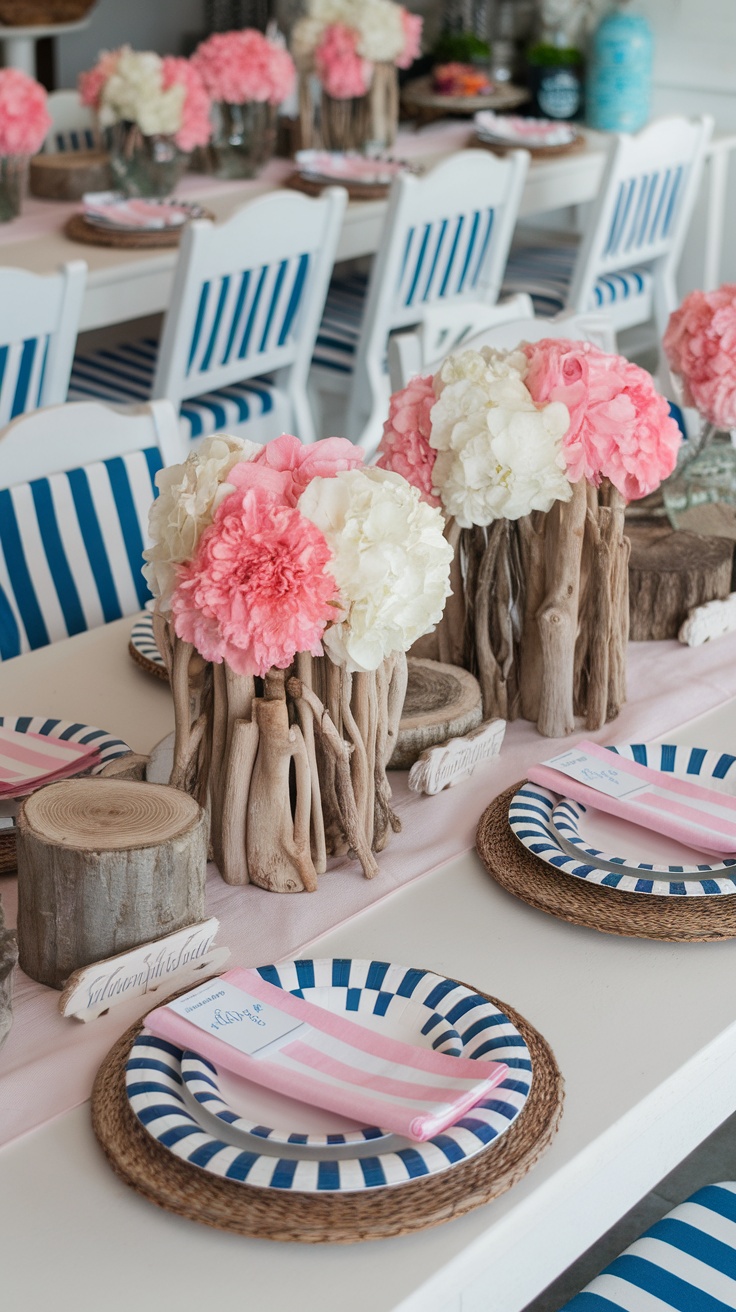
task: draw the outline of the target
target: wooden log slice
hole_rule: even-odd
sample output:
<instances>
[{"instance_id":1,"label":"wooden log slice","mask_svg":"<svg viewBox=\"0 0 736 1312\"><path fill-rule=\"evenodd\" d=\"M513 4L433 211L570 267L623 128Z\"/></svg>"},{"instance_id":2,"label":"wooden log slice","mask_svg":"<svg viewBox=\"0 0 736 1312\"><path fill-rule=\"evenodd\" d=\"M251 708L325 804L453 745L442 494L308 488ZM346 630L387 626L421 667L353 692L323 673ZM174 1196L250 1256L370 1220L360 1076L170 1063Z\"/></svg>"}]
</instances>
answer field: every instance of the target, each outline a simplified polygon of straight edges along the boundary
<instances>
[{"instance_id":1,"label":"wooden log slice","mask_svg":"<svg viewBox=\"0 0 736 1312\"><path fill-rule=\"evenodd\" d=\"M22 803L18 817L18 944L22 969L37 981L59 989L72 972L203 919L207 848L207 815L188 794L165 786L118 779L82 778L57 782L40 789Z\"/></svg>"},{"instance_id":2,"label":"wooden log slice","mask_svg":"<svg viewBox=\"0 0 736 1312\"><path fill-rule=\"evenodd\" d=\"M453 737L464 735L479 725L483 717L480 685L473 675L458 666L441 663L434 660L410 657L408 661L408 683L396 746L389 763L389 769L408 769L425 749Z\"/></svg>"},{"instance_id":3,"label":"wooden log slice","mask_svg":"<svg viewBox=\"0 0 736 1312\"><path fill-rule=\"evenodd\" d=\"M32 195L43 199L64 200L80 200L86 192L106 191L111 187L112 179L109 154L103 151L64 151L52 154L35 156L30 162L29 189Z\"/></svg>"},{"instance_id":4,"label":"wooden log slice","mask_svg":"<svg viewBox=\"0 0 736 1312\"><path fill-rule=\"evenodd\" d=\"M675 531L665 526L627 524L626 532L631 542L629 569L630 635L632 641L658 640L676 638L681 625L692 608L710 600L726 598L731 589L733 541L717 537L705 537L686 531Z\"/></svg>"}]
</instances>

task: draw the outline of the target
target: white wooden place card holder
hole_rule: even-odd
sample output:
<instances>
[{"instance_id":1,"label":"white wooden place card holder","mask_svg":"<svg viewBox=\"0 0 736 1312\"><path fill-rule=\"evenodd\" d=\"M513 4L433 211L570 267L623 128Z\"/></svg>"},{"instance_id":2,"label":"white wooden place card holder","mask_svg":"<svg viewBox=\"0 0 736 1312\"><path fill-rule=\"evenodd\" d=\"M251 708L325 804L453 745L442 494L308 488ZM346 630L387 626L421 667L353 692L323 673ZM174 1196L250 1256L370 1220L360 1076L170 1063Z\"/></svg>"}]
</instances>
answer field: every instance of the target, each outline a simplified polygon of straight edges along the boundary
<instances>
[{"instance_id":1,"label":"white wooden place card holder","mask_svg":"<svg viewBox=\"0 0 736 1312\"><path fill-rule=\"evenodd\" d=\"M213 917L104 960L93 963L74 972L67 981L59 1001L59 1009L63 1015L75 1017L84 1022L95 1019L116 1005L131 998L152 995L160 991L164 996L219 971L230 956L230 949L214 945L220 922Z\"/></svg>"},{"instance_id":2,"label":"white wooden place card holder","mask_svg":"<svg viewBox=\"0 0 736 1312\"><path fill-rule=\"evenodd\" d=\"M506 721L502 719L493 719L482 724L467 735L453 738L444 743L425 750L410 770L408 780L409 787L412 791L433 795L470 777L478 764L491 759L499 754L505 733Z\"/></svg>"},{"instance_id":3,"label":"white wooden place card holder","mask_svg":"<svg viewBox=\"0 0 736 1312\"><path fill-rule=\"evenodd\" d=\"M691 609L679 630L678 637L681 643L691 646L698 646L712 639L736 630L736 592L732 592L727 597L710 601Z\"/></svg>"}]
</instances>

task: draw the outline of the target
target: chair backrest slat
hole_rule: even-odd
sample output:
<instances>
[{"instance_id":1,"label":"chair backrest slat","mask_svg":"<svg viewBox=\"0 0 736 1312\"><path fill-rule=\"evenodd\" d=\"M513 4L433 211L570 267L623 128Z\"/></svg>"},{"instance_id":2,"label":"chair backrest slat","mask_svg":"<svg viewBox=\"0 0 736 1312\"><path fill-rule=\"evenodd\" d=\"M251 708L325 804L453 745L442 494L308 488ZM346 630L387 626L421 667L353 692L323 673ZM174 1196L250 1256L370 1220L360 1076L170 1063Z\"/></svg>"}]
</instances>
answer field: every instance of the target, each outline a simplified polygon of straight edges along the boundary
<instances>
[{"instance_id":1,"label":"chair backrest slat","mask_svg":"<svg viewBox=\"0 0 736 1312\"><path fill-rule=\"evenodd\" d=\"M87 266L83 261L73 261L63 266L59 273L47 277L10 267L0 268L0 426L38 407L60 403L66 399L86 280Z\"/></svg>"},{"instance_id":2,"label":"chair backrest slat","mask_svg":"<svg viewBox=\"0 0 736 1312\"><path fill-rule=\"evenodd\" d=\"M77 91L65 89L49 93L47 104L52 123L44 143L43 149L46 154L100 149L100 136L94 112L82 104Z\"/></svg>"}]
</instances>

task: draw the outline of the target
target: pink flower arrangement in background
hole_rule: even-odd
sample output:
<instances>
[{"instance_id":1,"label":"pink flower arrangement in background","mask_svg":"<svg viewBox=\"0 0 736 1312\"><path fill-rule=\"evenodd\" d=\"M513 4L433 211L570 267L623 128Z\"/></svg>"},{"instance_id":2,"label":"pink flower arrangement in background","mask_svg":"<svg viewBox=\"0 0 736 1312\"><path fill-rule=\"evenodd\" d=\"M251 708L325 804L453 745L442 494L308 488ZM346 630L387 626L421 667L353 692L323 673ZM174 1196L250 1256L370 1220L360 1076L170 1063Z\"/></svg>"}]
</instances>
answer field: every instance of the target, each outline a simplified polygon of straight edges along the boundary
<instances>
[{"instance_id":1,"label":"pink flower arrangement in background","mask_svg":"<svg viewBox=\"0 0 736 1312\"><path fill-rule=\"evenodd\" d=\"M137 123L144 135L172 135L179 150L187 154L198 146L206 145L211 138L210 99L199 72L190 60L172 56L162 57L151 51L139 52L126 45L115 50L102 52L93 68L79 75L78 87L81 103L94 110L102 127L109 127L120 121Z\"/></svg>"},{"instance_id":2,"label":"pink flower arrangement in background","mask_svg":"<svg viewBox=\"0 0 736 1312\"><path fill-rule=\"evenodd\" d=\"M330 24L325 28L320 42L314 52L315 71L326 92L335 99L349 99L365 95L369 89L372 76L372 64L358 55L358 32L340 22Z\"/></svg>"},{"instance_id":3,"label":"pink flower arrangement in background","mask_svg":"<svg viewBox=\"0 0 736 1312\"><path fill-rule=\"evenodd\" d=\"M422 16L403 9L401 15L405 39L404 47L396 61L397 67L403 70L409 69L412 65L421 55L421 41L423 26L423 20Z\"/></svg>"},{"instance_id":4,"label":"pink flower arrangement in background","mask_svg":"<svg viewBox=\"0 0 736 1312\"><path fill-rule=\"evenodd\" d=\"M0 156L33 155L39 151L52 124L47 105L47 92L36 80L19 70L12 68L0 69Z\"/></svg>"},{"instance_id":5,"label":"pink flower arrangement in background","mask_svg":"<svg viewBox=\"0 0 736 1312\"><path fill-rule=\"evenodd\" d=\"M97 64L91 69L81 73L78 77L78 87L80 99L82 104L96 111L100 110L103 89L110 77L116 70L122 50L118 49L111 51L104 51L100 53Z\"/></svg>"},{"instance_id":6,"label":"pink flower arrangement in background","mask_svg":"<svg viewBox=\"0 0 736 1312\"><path fill-rule=\"evenodd\" d=\"M525 383L536 404L560 401L567 407L571 421L563 440L563 453L570 482L576 483L583 477L596 487L607 477L629 502L651 493L674 469L682 436L665 400L657 391L649 373L621 356L606 353L589 343L553 338L522 346L529 362Z\"/></svg>"},{"instance_id":7,"label":"pink flower arrangement in background","mask_svg":"<svg viewBox=\"0 0 736 1312\"><path fill-rule=\"evenodd\" d=\"M221 33L215 33L199 45L192 58L212 99L233 104L241 104L253 101L279 105L291 95L295 85L295 67L290 55L280 44L270 40L257 29L245 29Z\"/></svg>"},{"instance_id":8,"label":"pink flower arrangement in background","mask_svg":"<svg viewBox=\"0 0 736 1312\"><path fill-rule=\"evenodd\" d=\"M711 292L694 291L687 296L678 310L671 315L663 341L664 350L672 370L682 380L684 405L695 407L703 418L720 430L736 429L736 284L725 284Z\"/></svg>"},{"instance_id":9,"label":"pink flower arrangement in background","mask_svg":"<svg viewBox=\"0 0 736 1312\"><path fill-rule=\"evenodd\" d=\"M196 146L204 146L209 142L212 132L210 117L211 102L201 76L195 65L189 59L167 56L162 60L162 89L166 90L173 86L182 85L185 93L182 111L181 126L175 136L176 143L179 149L186 153L191 152Z\"/></svg>"},{"instance_id":10,"label":"pink flower arrangement in background","mask_svg":"<svg viewBox=\"0 0 736 1312\"><path fill-rule=\"evenodd\" d=\"M380 457L377 462L378 466L399 473L418 489L424 501L433 506L440 506L440 501L433 491L432 476L437 453L429 444L431 429L431 410L436 401L433 376L422 377L416 376L404 389L391 396L388 419L384 424L383 435L379 447Z\"/></svg>"}]
</instances>

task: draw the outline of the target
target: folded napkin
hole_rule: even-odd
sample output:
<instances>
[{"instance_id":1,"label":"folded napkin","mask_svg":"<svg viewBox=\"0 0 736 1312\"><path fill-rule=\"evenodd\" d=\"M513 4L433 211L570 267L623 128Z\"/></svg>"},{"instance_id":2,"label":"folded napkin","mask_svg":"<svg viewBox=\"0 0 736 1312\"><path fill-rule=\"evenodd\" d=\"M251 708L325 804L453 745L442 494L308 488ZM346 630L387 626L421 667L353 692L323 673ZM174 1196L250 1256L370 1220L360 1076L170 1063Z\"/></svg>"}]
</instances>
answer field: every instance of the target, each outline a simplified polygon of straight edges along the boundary
<instances>
[{"instance_id":1,"label":"folded napkin","mask_svg":"<svg viewBox=\"0 0 736 1312\"><path fill-rule=\"evenodd\" d=\"M697 850L722 857L736 855L736 798L684 779L638 764L589 741L583 741L576 747L528 770L528 779L566 797L672 838Z\"/></svg>"},{"instance_id":2,"label":"folded napkin","mask_svg":"<svg viewBox=\"0 0 736 1312\"><path fill-rule=\"evenodd\" d=\"M20 795L36 789L49 782L79 773L90 768L100 758L96 746L67 741L35 733L23 733L0 725L0 798L7 798Z\"/></svg>"},{"instance_id":3,"label":"folded napkin","mask_svg":"<svg viewBox=\"0 0 736 1312\"><path fill-rule=\"evenodd\" d=\"M502 1063L457 1058L395 1040L288 993L262 979L255 971L236 968L147 1015L145 1025L151 1032L253 1082L298 1100L423 1142L457 1120L505 1078L509 1068Z\"/></svg>"}]
</instances>

